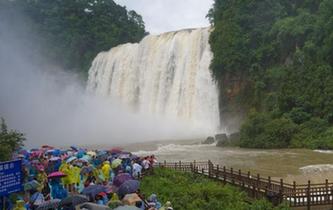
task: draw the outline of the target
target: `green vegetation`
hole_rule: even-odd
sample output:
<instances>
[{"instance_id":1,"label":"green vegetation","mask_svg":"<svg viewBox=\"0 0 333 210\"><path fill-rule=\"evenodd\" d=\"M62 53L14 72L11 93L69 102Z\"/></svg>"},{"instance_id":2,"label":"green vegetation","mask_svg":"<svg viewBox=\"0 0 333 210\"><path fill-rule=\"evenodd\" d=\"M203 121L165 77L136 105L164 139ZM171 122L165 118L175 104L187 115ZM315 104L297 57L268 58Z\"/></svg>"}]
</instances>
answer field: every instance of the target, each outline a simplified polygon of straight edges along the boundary
<instances>
[{"instance_id":1,"label":"green vegetation","mask_svg":"<svg viewBox=\"0 0 333 210\"><path fill-rule=\"evenodd\" d=\"M94 57L101 51L109 50L110 48L123 43L140 41L146 35L144 23L141 16L134 11L127 11L126 8L118 5L112 0L82 0L78 1L56 0L5 0L0 2L0 18L15 26L13 19L21 18L21 22L28 24L28 28L36 35L30 39L35 41L32 51L39 47L41 52L40 53L64 69L86 74Z\"/></svg>"},{"instance_id":2,"label":"green vegetation","mask_svg":"<svg viewBox=\"0 0 333 210\"><path fill-rule=\"evenodd\" d=\"M0 130L0 161L7 161L11 160L11 155L18 149L23 146L23 143L25 139L24 134L20 133L16 131L12 130L9 131L6 124L4 119L2 118L1 117Z\"/></svg>"},{"instance_id":3,"label":"green vegetation","mask_svg":"<svg viewBox=\"0 0 333 210\"><path fill-rule=\"evenodd\" d=\"M210 42L214 56L211 66L214 76L220 87L220 105L223 111L228 112L242 107L238 110L246 111L247 117L241 129L241 146L247 147L270 148L295 147L333 149L333 0L237 0L233 1L223 0L215 0L215 3L208 16L215 29L211 35Z\"/></svg>"},{"instance_id":4,"label":"green vegetation","mask_svg":"<svg viewBox=\"0 0 333 210\"><path fill-rule=\"evenodd\" d=\"M269 202L263 200L255 202L251 205L245 201L247 196L236 188L229 186L223 186L221 183L213 181L201 176L183 172L179 172L172 170L159 168L154 170L154 175L150 176L145 176L141 182L141 191L147 196L153 193L157 194L160 201L164 202L171 201L174 209L188 209L195 210L208 209L212 210L216 209L241 210L257 210L290 209L287 207L279 207L273 208Z\"/></svg>"}]
</instances>

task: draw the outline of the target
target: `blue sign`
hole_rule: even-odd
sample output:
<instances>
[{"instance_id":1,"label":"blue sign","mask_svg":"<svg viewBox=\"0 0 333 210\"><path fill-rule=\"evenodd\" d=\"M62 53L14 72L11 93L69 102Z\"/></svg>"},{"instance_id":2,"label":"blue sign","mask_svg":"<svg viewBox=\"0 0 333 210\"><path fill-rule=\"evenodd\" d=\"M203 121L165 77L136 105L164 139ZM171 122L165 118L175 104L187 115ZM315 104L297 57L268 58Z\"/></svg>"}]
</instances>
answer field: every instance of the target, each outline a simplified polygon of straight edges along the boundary
<instances>
[{"instance_id":1,"label":"blue sign","mask_svg":"<svg viewBox=\"0 0 333 210\"><path fill-rule=\"evenodd\" d=\"M0 165L0 196L8 195L8 194L20 191L22 190L22 169L21 160L14 160L16 161L1 162Z\"/></svg>"}]
</instances>

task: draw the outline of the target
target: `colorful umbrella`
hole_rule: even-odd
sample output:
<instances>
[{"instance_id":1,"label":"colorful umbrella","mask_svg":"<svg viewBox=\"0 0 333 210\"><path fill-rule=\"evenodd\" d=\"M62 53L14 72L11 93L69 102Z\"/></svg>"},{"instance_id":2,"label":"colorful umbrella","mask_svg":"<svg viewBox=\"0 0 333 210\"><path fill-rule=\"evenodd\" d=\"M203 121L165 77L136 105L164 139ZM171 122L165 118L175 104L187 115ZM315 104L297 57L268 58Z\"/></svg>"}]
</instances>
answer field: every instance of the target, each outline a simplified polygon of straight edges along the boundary
<instances>
[{"instance_id":1,"label":"colorful umbrella","mask_svg":"<svg viewBox=\"0 0 333 210\"><path fill-rule=\"evenodd\" d=\"M126 205L125 206L121 206L114 209L115 210L139 210L141 209L134 206L130 206Z\"/></svg>"},{"instance_id":2,"label":"colorful umbrella","mask_svg":"<svg viewBox=\"0 0 333 210\"><path fill-rule=\"evenodd\" d=\"M122 149L117 147L111 149L108 151L112 154L117 154L122 152Z\"/></svg>"},{"instance_id":3,"label":"colorful umbrella","mask_svg":"<svg viewBox=\"0 0 333 210\"><path fill-rule=\"evenodd\" d=\"M73 156L71 157L69 157L66 161L66 163L69 163L77 159L77 157Z\"/></svg>"},{"instance_id":4,"label":"colorful umbrella","mask_svg":"<svg viewBox=\"0 0 333 210\"><path fill-rule=\"evenodd\" d=\"M67 175L62 172L58 171L56 172L54 172L48 175L49 180L50 179L55 178L59 178L67 176Z\"/></svg>"},{"instance_id":5,"label":"colorful umbrella","mask_svg":"<svg viewBox=\"0 0 333 210\"><path fill-rule=\"evenodd\" d=\"M89 185L89 186L83 189L81 193L86 196L94 198L95 196L101 192L105 192L107 191L106 187L105 187L102 185Z\"/></svg>"},{"instance_id":6,"label":"colorful umbrella","mask_svg":"<svg viewBox=\"0 0 333 210\"><path fill-rule=\"evenodd\" d=\"M139 181L135 180L129 180L125 182L119 187L117 194L118 192L119 197L123 197L127 194L135 193L139 188L140 184Z\"/></svg>"},{"instance_id":7,"label":"colorful umbrella","mask_svg":"<svg viewBox=\"0 0 333 210\"><path fill-rule=\"evenodd\" d=\"M126 173L121 173L119 174L115 177L113 181L113 185L115 185L117 187L121 186L123 183L129 180L132 180L133 178L130 174Z\"/></svg>"},{"instance_id":8,"label":"colorful umbrella","mask_svg":"<svg viewBox=\"0 0 333 210\"><path fill-rule=\"evenodd\" d=\"M47 201L39 205L36 210L45 210L54 209L58 209L59 205L61 200L59 199L54 199Z\"/></svg>"},{"instance_id":9,"label":"colorful umbrella","mask_svg":"<svg viewBox=\"0 0 333 210\"><path fill-rule=\"evenodd\" d=\"M38 181L34 180L26 183L25 183L23 187L24 187L24 191L28 191L30 190L37 189L40 185L40 183Z\"/></svg>"},{"instance_id":10,"label":"colorful umbrella","mask_svg":"<svg viewBox=\"0 0 333 210\"><path fill-rule=\"evenodd\" d=\"M121 166L122 160L120 159L115 159L114 161L113 159L111 166L113 168L117 168L120 164Z\"/></svg>"},{"instance_id":11,"label":"colorful umbrella","mask_svg":"<svg viewBox=\"0 0 333 210\"><path fill-rule=\"evenodd\" d=\"M62 200L61 201L59 205L59 206L63 207L64 206L70 206L74 207L79 204L84 203L89 201L87 197L84 195L72 195L67 197Z\"/></svg>"},{"instance_id":12,"label":"colorful umbrella","mask_svg":"<svg viewBox=\"0 0 333 210\"><path fill-rule=\"evenodd\" d=\"M96 152L92 151L88 151L87 154L88 155L92 156L96 156Z\"/></svg>"},{"instance_id":13,"label":"colorful umbrella","mask_svg":"<svg viewBox=\"0 0 333 210\"><path fill-rule=\"evenodd\" d=\"M60 157L53 157L48 160L52 161L57 161L61 159Z\"/></svg>"},{"instance_id":14,"label":"colorful umbrella","mask_svg":"<svg viewBox=\"0 0 333 210\"><path fill-rule=\"evenodd\" d=\"M130 193L132 194L126 194L122 200L123 203L127 205L133 206L137 203L135 202L141 201L142 203L142 199L135 193Z\"/></svg>"}]
</instances>

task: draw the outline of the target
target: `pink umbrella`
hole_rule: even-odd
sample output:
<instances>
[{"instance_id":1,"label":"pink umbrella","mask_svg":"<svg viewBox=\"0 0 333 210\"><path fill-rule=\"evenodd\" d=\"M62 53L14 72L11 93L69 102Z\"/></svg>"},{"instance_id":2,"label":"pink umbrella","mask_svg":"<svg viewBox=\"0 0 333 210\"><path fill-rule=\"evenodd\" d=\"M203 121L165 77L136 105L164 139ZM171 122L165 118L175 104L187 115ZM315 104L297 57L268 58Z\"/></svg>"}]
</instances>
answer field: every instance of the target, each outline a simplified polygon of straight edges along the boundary
<instances>
[{"instance_id":1,"label":"pink umbrella","mask_svg":"<svg viewBox=\"0 0 333 210\"><path fill-rule=\"evenodd\" d=\"M59 178L67 176L67 175L62 172L58 171L56 172L54 172L48 175L49 180L50 179L55 178Z\"/></svg>"},{"instance_id":2,"label":"pink umbrella","mask_svg":"<svg viewBox=\"0 0 333 210\"><path fill-rule=\"evenodd\" d=\"M122 149L118 147L115 147L111 149L108 151L112 154L117 154L122 152Z\"/></svg>"}]
</instances>

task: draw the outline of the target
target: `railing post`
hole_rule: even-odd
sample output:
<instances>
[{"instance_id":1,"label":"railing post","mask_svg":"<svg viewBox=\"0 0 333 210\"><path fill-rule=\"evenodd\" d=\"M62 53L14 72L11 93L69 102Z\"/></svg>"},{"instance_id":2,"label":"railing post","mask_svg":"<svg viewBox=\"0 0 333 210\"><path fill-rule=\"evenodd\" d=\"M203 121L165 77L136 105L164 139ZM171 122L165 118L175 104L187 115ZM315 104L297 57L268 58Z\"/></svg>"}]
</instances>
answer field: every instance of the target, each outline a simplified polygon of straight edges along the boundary
<instances>
[{"instance_id":1,"label":"railing post","mask_svg":"<svg viewBox=\"0 0 333 210\"><path fill-rule=\"evenodd\" d=\"M239 169L238 174L238 180L239 184L240 184L242 180L242 176L241 169Z\"/></svg>"},{"instance_id":2,"label":"railing post","mask_svg":"<svg viewBox=\"0 0 333 210\"><path fill-rule=\"evenodd\" d=\"M164 167L166 167L166 160L164 160Z\"/></svg>"},{"instance_id":3,"label":"railing post","mask_svg":"<svg viewBox=\"0 0 333 210\"><path fill-rule=\"evenodd\" d=\"M212 174L212 165L210 160L208 160L208 177L211 178Z\"/></svg>"},{"instance_id":4,"label":"railing post","mask_svg":"<svg viewBox=\"0 0 333 210\"><path fill-rule=\"evenodd\" d=\"M216 173L215 176L216 174L216 179L219 179L219 174L220 168L219 170L219 165L217 165Z\"/></svg>"},{"instance_id":5,"label":"railing post","mask_svg":"<svg viewBox=\"0 0 333 210\"><path fill-rule=\"evenodd\" d=\"M223 179L225 185L226 183L226 168L227 167L223 166Z\"/></svg>"},{"instance_id":6,"label":"railing post","mask_svg":"<svg viewBox=\"0 0 333 210\"><path fill-rule=\"evenodd\" d=\"M233 168L231 168L231 172L232 182L233 185L235 183L234 179Z\"/></svg>"},{"instance_id":7,"label":"railing post","mask_svg":"<svg viewBox=\"0 0 333 210\"><path fill-rule=\"evenodd\" d=\"M182 171L183 171L181 165L181 161L179 161L179 170Z\"/></svg>"},{"instance_id":8,"label":"railing post","mask_svg":"<svg viewBox=\"0 0 333 210\"><path fill-rule=\"evenodd\" d=\"M310 210L311 206L311 195L310 191L311 187L311 183L309 179L307 189L307 210Z\"/></svg>"},{"instance_id":9,"label":"railing post","mask_svg":"<svg viewBox=\"0 0 333 210\"><path fill-rule=\"evenodd\" d=\"M175 161L175 166L174 167L176 171L177 169L177 163Z\"/></svg>"},{"instance_id":10,"label":"railing post","mask_svg":"<svg viewBox=\"0 0 333 210\"><path fill-rule=\"evenodd\" d=\"M193 165L195 172L197 172L196 167L197 169L196 164L196 160L194 160Z\"/></svg>"},{"instance_id":11,"label":"railing post","mask_svg":"<svg viewBox=\"0 0 333 210\"><path fill-rule=\"evenodd\" d=\"M295 207L297 203L296 198L296 183L297 182L293 181L293 195L294 201L294 205Z\"/></svg>"},{"instance_id":12,"label":"railing post","mask_svg":"<svg viewBox=\"0 0 333 210\"><path fill-rule=\"evenodd\" d=\"M326 194L325 199L325 203L329 203L329 185L328 187L329 183L328 185L328 179L326 179L325 182L325 189L326 193L324 194Z\"/></svg>"},{"instance_id":13,"label":"railing post","mask_svg":"<svg viewBox=\"0 0 333 210\"><path fill-rule=\"evenodd\" d=\"M284 189L283 179L280 179L280 188L279 193L280 191L280 203L284 202L283 201L283 197L284 191L283 187Z\"/></svg>"}]
</instances>

